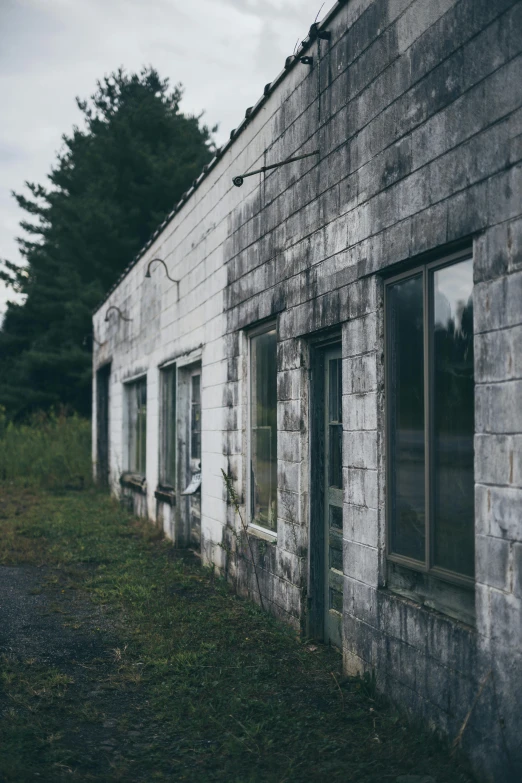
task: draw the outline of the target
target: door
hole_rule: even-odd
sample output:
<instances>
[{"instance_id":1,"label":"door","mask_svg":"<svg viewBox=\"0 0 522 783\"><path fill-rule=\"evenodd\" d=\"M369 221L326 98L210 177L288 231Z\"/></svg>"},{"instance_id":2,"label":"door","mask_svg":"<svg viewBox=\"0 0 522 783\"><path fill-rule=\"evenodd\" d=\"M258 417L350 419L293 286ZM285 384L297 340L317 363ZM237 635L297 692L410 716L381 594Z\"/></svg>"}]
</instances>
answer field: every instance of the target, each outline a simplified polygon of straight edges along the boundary
<instances>
[{"instance_id":1,"label":"door","mask_svg":"<svg viewBox=\"0 0 522 783\"><path fill-rule=\"evenodd\" d=\"M99 484L103 486L108 486L109 480L109 397L110 365L106 365L97 371L96 385L97 397L96 401L97 413L97 454L96 477Z\"/></svg>"},{"instance_id":2,"label":"door","mask_svg":"<svg viewBox=\"0 0 522 783\"><path fill-rule=\"evenodd\" d=\"M324 365L324 472L324 613L324 640L340 648L343 644L341 631L343 600L343 483L342 460L342 367L341 346L326 350Z\"/></svg>"}]
</instances>

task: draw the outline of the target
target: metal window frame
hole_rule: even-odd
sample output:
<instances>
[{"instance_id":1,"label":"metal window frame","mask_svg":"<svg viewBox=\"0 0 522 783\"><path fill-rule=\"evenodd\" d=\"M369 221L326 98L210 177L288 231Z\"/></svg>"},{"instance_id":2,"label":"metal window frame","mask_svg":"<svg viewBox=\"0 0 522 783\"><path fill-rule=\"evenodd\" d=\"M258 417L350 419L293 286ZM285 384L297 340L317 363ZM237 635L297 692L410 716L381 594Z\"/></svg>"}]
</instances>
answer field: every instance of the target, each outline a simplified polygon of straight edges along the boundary
<instances>
[{"instance_id":1,"label":"metal window frame","mask_svg":"<svg viewBox=\"0 0 522 783\"><path fill-rule=\"evenodd\" d=\"M159 487L166 488L175 491L177 482L178 457L177 450L177 441L178 391L178 374L176 361L174 361L160 367L160 398L161 404L159 420L160 424L159 453ZM175 451L175 473L173 482L167 482L165 477L168 446L167 448L167 441L169 431L167 421L166 402L165 398L169 375L173 375L174 393L175 400L174 431L174 444L170 444Z\"/></svg>"},{"instance_id":2,"label":"metal window frame","mask_svg":"<svg viewBox=\"0 0 522 783\"><path fill-rule=\"evenodd\" d=\"M247 386L246 390L247 410L247 451L246 478L246 516L248 528L276 539L278 526L276 516L276 526L274 530L264 526L255 521L252 516L252 490L251 471L252 447L252 340L261 335L270 332L275 331L276 341L276 350L278 342L278 323L277 318L268 320L250 329L246 332L247 344ZM277 387L276 385L276 417L277 415ZM276 463L277 461L277 450L276 452ZM276 496L278 488L276 485ZM276 377L277 375L277 365L276 367Z\"/></svg>"},{"instance_id":3,"label":"metal window frame","mask_svg":"<svg viewBox=\"0 0 522 783\"><path fill-rule=\"evenodd\" d=\"M385 432L386 454L386 560L463 587L474 588L475 578L433 565L434 537L434 526L432 522L434 515L434 498L432 490L434 474L433 445L434 407L433 336L433 298L431 294L434 271L473 258L472 249L468 247L453 253L420 264L384 280L384 321L385 337L384 341L385 373ZM424 397L424 443L425 465L425 557L424 562L392 552L391 539L393 522L392 501L392 462L390 452L392 421L391 412L391 343L392 337L389 325L389 289L395 283L418 275L422 273L423 297L423 345Z\"/></svg>"}]
</instances>

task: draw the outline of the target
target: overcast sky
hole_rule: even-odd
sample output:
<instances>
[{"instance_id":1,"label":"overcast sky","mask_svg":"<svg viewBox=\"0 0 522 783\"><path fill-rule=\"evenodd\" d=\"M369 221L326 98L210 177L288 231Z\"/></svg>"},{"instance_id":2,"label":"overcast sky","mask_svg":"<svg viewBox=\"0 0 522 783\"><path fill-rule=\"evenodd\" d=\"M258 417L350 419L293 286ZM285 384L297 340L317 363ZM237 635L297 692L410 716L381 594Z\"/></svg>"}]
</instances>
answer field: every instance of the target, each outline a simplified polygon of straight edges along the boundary
<instances>
[{"instance_id":1,"label":"overcast sky","mask_svg":"<svg viewBox=\"0 0 522 783\"><path fill-rule=\"evenodd\" d=\"M19 233L18 222L26 216L17 206L11 195L12 190L21 191L26 180L44 183L61 144L61 136L82 120L74 97L86 98L94 93L96 80L122 66L132 72L144 65L152 65L173 84L181 82L186 90L181 109L189 114L205 111L204 122L210 126L219 123L216 141L220 146L243 118L245 109L257 101L266 83L273 80L282 69L286 56L292 53L297 40L305 37L321 6L322 0L0 0L0 104L2 111L0 130L0 258L19 261L15 238ZM0 318L9 294L0 281ZM327 0L318 18L322 18L334 0Z\"/></svg>"}]
</instances>

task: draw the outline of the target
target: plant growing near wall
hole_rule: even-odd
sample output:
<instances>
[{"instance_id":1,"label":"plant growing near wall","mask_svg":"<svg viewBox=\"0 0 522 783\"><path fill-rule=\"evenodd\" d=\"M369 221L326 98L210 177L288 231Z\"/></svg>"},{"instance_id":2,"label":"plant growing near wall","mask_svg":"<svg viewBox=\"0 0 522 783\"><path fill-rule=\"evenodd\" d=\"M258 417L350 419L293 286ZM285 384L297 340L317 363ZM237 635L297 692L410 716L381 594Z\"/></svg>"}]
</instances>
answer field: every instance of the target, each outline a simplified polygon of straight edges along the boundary
<instances>
[{"instance_id":1,"label":"plant growing near wall","mask_svg":"<svg viewBox=\"0 0 522 783\"><path fill-rule=\"evenodd\" d=\"M234 488L231 476L222 469L221 470L224 482L234 509L240 520L241 528L247 542L251 561L254 572L255 578L261 606L264 609L263 597L260 588L258 572L256 563L248 532L248 528L241 511L238 498Z\"/></svg>"}]
</instances>

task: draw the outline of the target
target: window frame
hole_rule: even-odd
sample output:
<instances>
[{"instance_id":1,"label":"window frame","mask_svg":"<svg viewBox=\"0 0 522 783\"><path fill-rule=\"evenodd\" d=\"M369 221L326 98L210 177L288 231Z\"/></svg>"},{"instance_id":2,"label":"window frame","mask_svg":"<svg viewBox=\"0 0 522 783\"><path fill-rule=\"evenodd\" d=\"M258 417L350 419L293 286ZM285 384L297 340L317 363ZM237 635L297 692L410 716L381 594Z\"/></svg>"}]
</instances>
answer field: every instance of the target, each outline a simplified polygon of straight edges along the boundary
<instances>
[{"instance_id":1,"label":"window frame","mask_svg":"<svg viewBox=\"0 0 522 783\"><path fill-rule=\"evenodd\" d=\"M435 526L432 522L434 514L434 460L433 456L434 400L433 301L430 301L430 289L429 280L434 271L451 266L459 262L473 259L472 249L468 247L454 253L415 265L407 270L384 279L384 343L385 397L386 508L386 520L385 551L387 560L393 563L461 587L474 589L476 578L433 565L434 537ZM392 443L392 419L391 410L392 390L391 347L392 335L389 326L389 317L388 290L395 283L418 275L422 273L423 297L423 366L424 404L424 459L425 505L426 517L424 562L393 552L391 546L393 517L392 502L392 464L390 444Z\"/></svg>"},{"instance_id":2,"label":"window frame","mask_svg":"<svg viewBox=\"0 0 522 783\"><path fill-rule=\"evenodd\" d=\"M277 351L278 337L278 324L277 319L272 319L246 331L247 347L247 373L246 377L247 423L246 431L247 443L246 454L247 458L246 469L246 516L248 528L276 542L278 533L277 516L275 530L261 525L252 518L252 488L251 471L252 447L252 339L269 332L275 331L276 345ZM277 423L277 363L276 366L276 436L278 432ZM276 478L276 501L278 490L278 483ZM277 446L276 442L276 472L277 470Z\"/></svg>"},{"instance_id":3,"label":"window frame","mask_svg":"<svg viewBox=\"0 0 522 783\"><path fill-rule=\"evenodd\" d=\"M147 374L145 374L135 377L124 382L125 390L126 403L125 407L126 411L127 434L126 441L126 460L128 472L136 476L146 479L147 471L147 450L148 408L148 389ZM144 384L146 397L145 412L145 463L143 472L132 468L131 450L132 436L131 432L132 420L130 407L131 403L131 395L135 395L139 384Z\"/></svg>"},{"instance_id":4,"label":"window frame","mask_svg":"<svg viewBox=\"0 0 522 783\"><path fill-rule=\"evenodd\" d=\"M161 396L159 454L158 486L162 489L166 489L172 492L176 492L178 468L178 372L176 363L174 362L160 367L160 392ZM167 392L168 378L172 373L173 377L174 405L174 442L170 447L174 449L174 476L172 482L166 481L166 468L168 447L167 440L169 436L169 431L167 421L166 401L165 398Z\"/></svg>"}]
</instances>

